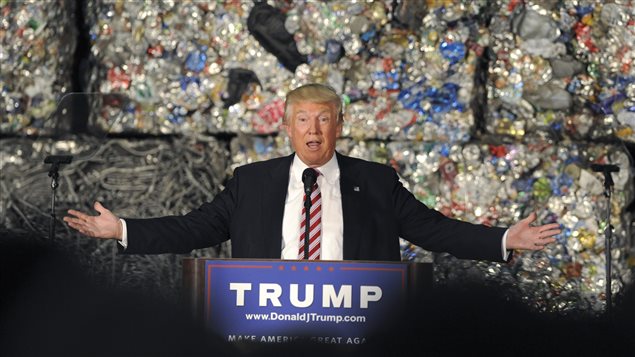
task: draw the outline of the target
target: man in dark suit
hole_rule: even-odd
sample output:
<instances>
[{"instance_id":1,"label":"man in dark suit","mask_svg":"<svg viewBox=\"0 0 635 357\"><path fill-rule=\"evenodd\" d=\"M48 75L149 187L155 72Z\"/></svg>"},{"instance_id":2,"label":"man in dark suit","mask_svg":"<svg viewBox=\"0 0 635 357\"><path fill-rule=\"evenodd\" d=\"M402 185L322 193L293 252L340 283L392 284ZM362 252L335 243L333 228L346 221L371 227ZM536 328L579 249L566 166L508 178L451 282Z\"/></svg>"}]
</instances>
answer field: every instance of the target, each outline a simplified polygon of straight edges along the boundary
<instances>
[{"instance_id":1,"label":"man in dark suit","mask_svg":"<svg viewBox=\"0 0 635 357\"><path fill-rule=\"evenodd\" d=\"M395 171L387 166L345 156L335 152L336 139L341 135L343 119L341 99L332 88L321 84L308 84L290 91L285 102L284 127L296 152L289 156L251 164L237 168L225 189L209 202L185 215L145 219L120 219L96 201L95 208L101 215L91 216L72 209L64 219L71 227L88 236L119 240L124 253L185 253L195 249L216 245L231 238L233 258L301 259L304 255L304 213L302 209L305 198L302 177L308 167L316 170L317 181L310 191L313 203L310 209L310 258L333 260L400 260L399 236L427 250L448 252L459 258L498 261L506 261L513 249L538 250L555 241L554 236L560 232L557 223L531 227L536 218L535 212L508 229L472 224L448 218L420 202L401 184Z\"/></svg>"}]
</instances>

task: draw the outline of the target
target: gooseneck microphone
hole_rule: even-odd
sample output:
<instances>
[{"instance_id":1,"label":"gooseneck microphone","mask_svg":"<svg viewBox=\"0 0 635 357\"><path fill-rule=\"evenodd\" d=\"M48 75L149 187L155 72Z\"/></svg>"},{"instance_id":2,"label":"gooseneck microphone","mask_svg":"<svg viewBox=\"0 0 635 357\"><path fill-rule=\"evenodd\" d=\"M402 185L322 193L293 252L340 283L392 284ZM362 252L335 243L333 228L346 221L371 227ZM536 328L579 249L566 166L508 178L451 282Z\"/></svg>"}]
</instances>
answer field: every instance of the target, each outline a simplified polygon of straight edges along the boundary
<instances>
[{"instance_id":1,"label":"gooseneck microphone","mask_svg":"<svg viewBox=\"0 0 635 357\"><path fill-rule=\"evenodd\" d=\"M302 181L304 184L305 200L304 204L305 210L305 218L306 222L305 226L304 245L304 259L309 259L309 246L310 224L310 209L312 204L311 200L312 186L316 183L317 179L317 171L311 168L308 168L303 171L302 177Z\"/></svg>"},{"instance_id":2,"label":"gooseneck microphone","mask_svg":"<svg viewBox=\"0 0 635 357\"><path fill-rule=\"evenodd\" d=\"M592 171L597 172L619 172L619 167L616 165L606 164L608 165L600 164L592 164L591 167Z\"/></svg>"},{"instance_id":3,"label":"gooseneck microphone","mask_svg":"<svg viewBox=\"0 0 635 357\"><path fill-rule=\"evenodd\" d=\"M55 213L56 195L56 190L58 186L59 169L62 164L71 164L73 157L69 155L50 155L45 157L44 162L46 164L52 164L47 175L52 178L51 185L52 192L51 199L50 217L51 217L49 228L49 238L52 242L55 238L55 233L56 217Z\"/></svg>"},{"instance_id":4,"label":"gooseneck microphone","mask_svg":"<svg viewBox=\"0 0 635 357\"><path fill-rule=\"evenodd\" d=\"M609 197L608 196L608 191L611 190L614 184L613 182L611 173L619 172L619 166L611 164L591 164L590 169L595 172L600 172L604 174L605 180L605 185L604 183L605 191L605 196Z\"/></svg>"}]
</instances>

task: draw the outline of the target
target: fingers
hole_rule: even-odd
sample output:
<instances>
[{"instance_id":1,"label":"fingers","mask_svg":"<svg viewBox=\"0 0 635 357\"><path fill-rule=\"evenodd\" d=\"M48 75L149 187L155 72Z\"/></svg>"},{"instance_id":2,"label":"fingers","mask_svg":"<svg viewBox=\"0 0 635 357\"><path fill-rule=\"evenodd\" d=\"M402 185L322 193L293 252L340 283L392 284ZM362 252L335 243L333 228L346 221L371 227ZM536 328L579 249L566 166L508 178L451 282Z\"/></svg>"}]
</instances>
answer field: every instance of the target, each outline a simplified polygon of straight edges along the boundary
<instances>
[{"instance_id":1,"label":"fingers","mask_svg":"<svg viewBox=\"0 0 635 357\"><path fill-rule=\"evenodd\" d=\"M94 217L72 209L70 209L67 211L70 216L63 217L63 221L64 221L72 228L76 230L85 235L95 237L93 223Z\"/></svg>"},{"instance_id":2,"label":"fingers","mask_svg":"<svg viewBox=\"0 0 635 357\"><path fill-rule=\"evenodd\" d=\"M88 221L91 217L84 214L80 212L72 210L69 210L69 213L73 216L67 216L63 217L63 221L64 221L71 227L83 233L88 230Z\"/></svg>"},{"instance_id":3,"label":"fingers","mask_svg":"<svg viewBox=\"0 0 635 357\"><path fill-rule=\"evenodd\" d=\"M561 233L561 230L559 229L554 229L552 230L544 231L540 232L539 238L545 238L554 236Z\"/></svg>"},{"instance_id":4,"label":"fingers","mask_svg":"<svg viewBox=\"0 0 635 357\"><path fill-rule=\"evenodd\" d=\"M560 228L560 224L558 223L550 223L552 224L548 224L537 227L539 231L539 232L543 232L549 230L559 229Z\"/></svg>"},{"instance_id":5,"label":"fingers","mask_svg":"<svg viewBox=\"0 0 635 357\"><path fill-rule=\"evenodd\" d=\"M84 224L82 224L80 220L72 218L66 217L65 216L64 220L70 227L76 230L85 235L90 236L94 236L93 232Z\"/></svg>"},{"instance_id":6,"label":"fingers","mask_svg":"<svg viewBox=\"0 0 635 357\"><path fill-rule=\"evenodd\" d=\"M541 249L550 244L555 242L557 240L554 238L546 238L544 239L539 240L535 242L534 243L534 247L537 249Z\"/></svg>"},{"instance_id":7,"label":"fingers","mask_svg":"<svg viewBox=\"0 0 635 357\"><path fill-rule=\"evenodd\" d=\"M86 220L92 216L86 214L77 210L69 209L67 212L70 214L75 216L81 219ZM105 212L109 212L109 210L104 207L100 202L96 201L94 204L94 209L101 214Z\"/></svg>"},{"instance_id":8,"label":"fingers","mask_svg":"<svg viewBox=\"0 0 635 357\"><path fill-rule=\"evenodd\" d=\"M554 238L548 238L543 240L544 244L545 245L546 245L556 242L556 239Z\"/></svg>"},{"instance_id":9,"label":"fingers","mask_svg":"<svg viewBox=\"0 0 635 357\"><path fill-rule=\"evenodd\" d=\"M71 209L70 208L67 212L71 215L83 220L87 220L90 216L82 212Z\"/></svg>"},{"instance_id":10,"label":"fingers","mask_svg":"<svg viewBox=\"0 0 635 357\"><path fill-rule=\"evenodd\" d=\"M81 226L82 226L84 221L82 219L68 216L67 216L63 218L64 221L70 224Z\"/></svg>"},{"instance_id":11,"label":"fingers","mask_svg":"<svg viewBox=\"0 0 635 357\"><path fill-rule=\"evenodd\" d=\"M524 220L529 224L533 222L537 219L537 216L535 212L531 212L529 216L527 216Z\"/></svg>"},{"instance_id":12,"label":"fingers","mask_svg":"<svg viewBox=\"0 0 635 357\"><path fill-rule=\"evenodd\" d=\"M72 227L76 229L87 229L88 227L88 222L84 219L67 216L62 219L66 222Z\"/></svg>"},{"instance_id":13,"label":"fingers","mask_svg":"<svg viewBox=\"0 0 635 357\"><path fill-rule=\"evenodd\" d=\"M94 205L94 209L100 213L101 214L105 212L108 212L108 208L107 210L99 201L95 201Z\"/></svg>"},{"instance_id":14,"label":"fingers","mask_svg":"<svg viewBox=\"0 0 635 357\"><path fill-rule=\"evenodd\" d=\"M525 240L526 249L534 251L538 250L542 250L548 245L556 242L556 238L554 236L561 233L561 229L540 230L541 227L535 227L530 234L526 235ZM555 224L556 228L560 225ZM547 226L553 227L553 224Z\"/></svg>"},{"instance_id":15,"label":"fingers","mask_svg":"<svg viewBox=\"0 0 635 357\"><path fill-rule=\"evenodd\" d=\"M556 223L550 223L552 224L547 224L542 226L536 227L537 234L539 239L543 239L547 238L552 237L561 233L562 231L560 228L560 224Z\"/></svg>"}]
</instances>

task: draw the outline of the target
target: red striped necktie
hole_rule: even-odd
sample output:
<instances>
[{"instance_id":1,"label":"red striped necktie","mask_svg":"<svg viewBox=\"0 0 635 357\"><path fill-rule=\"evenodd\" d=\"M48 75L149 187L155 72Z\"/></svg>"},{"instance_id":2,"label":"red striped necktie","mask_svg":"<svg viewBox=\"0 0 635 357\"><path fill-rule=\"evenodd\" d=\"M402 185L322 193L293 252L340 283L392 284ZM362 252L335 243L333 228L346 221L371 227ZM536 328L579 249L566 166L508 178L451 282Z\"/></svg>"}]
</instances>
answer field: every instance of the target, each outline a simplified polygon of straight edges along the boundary
<instances>
[{"instance_id":1,"label":"red striped necktie","mask_svg":"<svg viewBox=\"0 0 635 357\"><path fill-rule=\"evenodd\" d=\"M321 194L317 182L312 186L310 216L309 251L309 260L315 260L320 259L321 251ZM303 203L300 230L300 237L298 259L304 259L305 236L306 232L305 228L306 224L306 211ZM306 194L305 194L302 202L306 202Z\"/></svg>"}]
</instances>

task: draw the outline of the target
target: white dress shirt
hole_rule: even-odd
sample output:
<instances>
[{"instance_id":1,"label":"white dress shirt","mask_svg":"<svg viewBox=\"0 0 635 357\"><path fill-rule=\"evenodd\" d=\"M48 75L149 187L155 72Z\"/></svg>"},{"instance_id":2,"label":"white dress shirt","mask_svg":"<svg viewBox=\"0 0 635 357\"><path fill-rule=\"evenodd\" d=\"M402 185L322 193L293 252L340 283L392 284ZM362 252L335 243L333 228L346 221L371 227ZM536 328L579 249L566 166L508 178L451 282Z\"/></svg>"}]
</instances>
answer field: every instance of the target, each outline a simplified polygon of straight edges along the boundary
<instances>
[{"instance_id":1,"label":"white dress shirt","mask_svg":"<svg viewBox=\"0 0 635 357\"><path fill-rule=\"evenodd\" d=\"M323 166L314 168L321 173L317 178L317 184L320 189L322 205L321 212L322 216L321 249L320 259L327 260L343 260L343 221L342 204L340 188L340 172L335 153L332 158ZM304 196L304 186L302 180L302 173L308 166L301 161L296 154L290 169L290 175L283 217L283 238L281 250L281 259L297 260L300 247L300 242L303 200Z\"/></svg>"}]
</instances>

